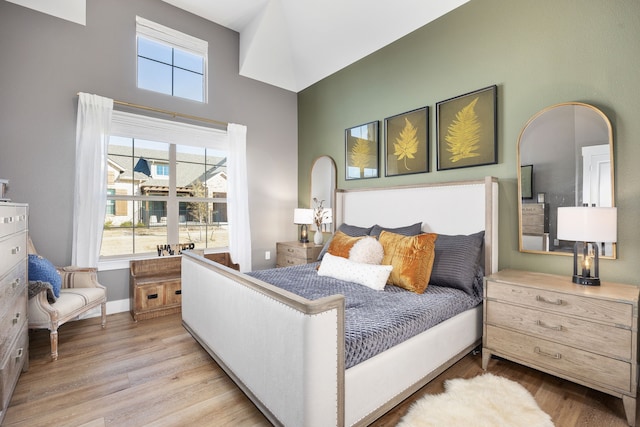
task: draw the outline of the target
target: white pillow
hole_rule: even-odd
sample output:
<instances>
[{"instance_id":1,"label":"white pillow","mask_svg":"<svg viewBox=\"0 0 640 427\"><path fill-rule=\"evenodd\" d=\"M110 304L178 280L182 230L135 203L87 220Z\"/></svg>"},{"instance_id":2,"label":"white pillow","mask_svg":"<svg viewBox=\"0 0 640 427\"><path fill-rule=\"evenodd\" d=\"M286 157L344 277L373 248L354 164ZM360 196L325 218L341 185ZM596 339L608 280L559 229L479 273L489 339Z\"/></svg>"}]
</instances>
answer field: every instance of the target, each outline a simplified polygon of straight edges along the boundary
<instances>
[{"instance_id":1,"label":"white pillow","mask_svg":"<svg viewBox=\"0 0 640 427\"><path fill-rule=\"evenodd\" d=\"M356 242L350 250L349 255L349 259L355 262L380 265L384 256L384 250L382 245L375 237L367 236Z\"/></svg>"},{"instance_id":2,"label":"white pillow","mask_svg":"<svg viewBox=\"0 0 640 427\"><path fill-rule=\"evenodd\" d=\"M318 271L318 276L326 276L363 285L376 290L383 290L390 274L393 268L391 265L376 265L360 263L341 257L332 255L327 252L323 258Z\"/></svg>"}]
</instances>

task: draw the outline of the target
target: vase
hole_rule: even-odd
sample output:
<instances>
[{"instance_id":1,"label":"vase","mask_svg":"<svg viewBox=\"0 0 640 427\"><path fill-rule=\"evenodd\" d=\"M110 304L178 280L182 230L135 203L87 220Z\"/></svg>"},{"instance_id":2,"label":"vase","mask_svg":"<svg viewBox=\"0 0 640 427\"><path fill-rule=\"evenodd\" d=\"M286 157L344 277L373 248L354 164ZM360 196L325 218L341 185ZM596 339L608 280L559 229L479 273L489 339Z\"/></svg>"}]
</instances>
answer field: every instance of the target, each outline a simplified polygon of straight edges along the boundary
<instances>
[{"instance_id":1,"label":"vase","mask_svg":"<svg viewBox=\"0 0 640 427\"><path fill-rule=\"evenodd\" d=\"M323 242L323 234L321 230L317 230L315 233L314 238L314 244L319 245L321 245Z\"/></svg>"}]
</instances>

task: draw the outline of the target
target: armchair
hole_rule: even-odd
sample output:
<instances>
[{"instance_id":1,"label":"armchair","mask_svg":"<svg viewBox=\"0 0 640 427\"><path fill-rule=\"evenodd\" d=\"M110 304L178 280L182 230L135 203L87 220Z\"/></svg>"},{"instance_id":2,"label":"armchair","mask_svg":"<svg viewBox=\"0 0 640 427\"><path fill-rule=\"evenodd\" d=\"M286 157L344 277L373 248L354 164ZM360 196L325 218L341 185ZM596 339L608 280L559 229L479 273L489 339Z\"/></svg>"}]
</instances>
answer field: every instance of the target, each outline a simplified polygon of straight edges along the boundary
<instances>
[{"instance_id":1,"label":"armchair","mask_svg":"<svg viewBox=\"0 0 640 427\"><path fill-rule=\"evenodd\" d=\"M76 320L83 314L99 306L101 307L101 322L103 329L106 325L106 288L98 283L96 269L92 268L64 267L55 267L62 279L60 293L55 302L50 304L47 294L47 290L43 289L28 301L28 328L33 329L50 329L51 357L54 361L58 359L58 328L67 321ZM29 243L29 253L34 254L36 253L30 240Z\"/></svg>"}]
</instances>

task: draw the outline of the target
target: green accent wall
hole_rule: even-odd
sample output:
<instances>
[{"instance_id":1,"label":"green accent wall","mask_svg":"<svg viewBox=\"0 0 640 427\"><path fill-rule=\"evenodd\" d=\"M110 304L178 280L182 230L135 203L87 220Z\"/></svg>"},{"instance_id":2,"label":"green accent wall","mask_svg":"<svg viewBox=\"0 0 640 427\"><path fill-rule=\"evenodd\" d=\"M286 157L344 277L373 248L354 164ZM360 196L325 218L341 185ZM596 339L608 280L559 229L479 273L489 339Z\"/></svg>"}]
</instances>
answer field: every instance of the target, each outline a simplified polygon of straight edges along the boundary
<instances>
[{"instance_id":1,"label":"green accent wall","mask_svg":"<svg viewBox=\"0 0 640 427\"><path fill-rule=\"evenodd\" d=\"M499 266L570 275L572 268L571 257L519 253L518 248L516 145L520 131L530 117L543 108L560 102L579 101L597 106L610 118L614 132L615 198L618 209L618 260L602 260L599 274L604 280L638 283L637 265L640 258L640 228L637 223L640 210L640 78L640 2L636 0L473 0L403 38L300 92L298 96L299 178L299 206L309 206L310 165L317 156L330 155L337 164L338 188L383 187L416 183L477 179L490 175L500 178L499 241ZM345 181L344 129L375 120L381 120L381 160L384 156L384 118L425 106L430 108L430 138L431 172L384 178L384 163L380 164L381 178ZM436 172L435 125L435 103L495 84L498 88L498 164ZM373 28L356 26L353 31L377 31ZM391 210L398 206L380 206Z\"/></svg>"}]
</instances>

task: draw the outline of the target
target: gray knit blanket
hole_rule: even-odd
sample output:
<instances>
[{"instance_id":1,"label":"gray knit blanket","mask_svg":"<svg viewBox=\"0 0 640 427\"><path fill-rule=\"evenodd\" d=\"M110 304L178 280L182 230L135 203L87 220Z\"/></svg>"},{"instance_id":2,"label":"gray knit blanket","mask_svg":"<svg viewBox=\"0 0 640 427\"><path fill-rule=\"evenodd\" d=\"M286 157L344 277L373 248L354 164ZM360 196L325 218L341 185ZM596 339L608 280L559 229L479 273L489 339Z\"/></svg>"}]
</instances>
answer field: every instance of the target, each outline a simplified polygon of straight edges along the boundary
<instances>
[{"instance_id":1,"label":"gray knit blanket","mask_svg":"<svg viewBox=\"0 0 640 427\"><path fill-rule=\"evenodd\" d=\"M247 273L254 277L311 300L315 300L330 295L341 294L345 296L345 362L347 369L392 347L452 317L481 303L482 299L481 291L472 296L459 289L429 285L424 294L417 294L388 284L383 291L377 291L355 283L343 281L324 276L318 276L316 268L318 263L257 271Z\"/></svg>"},{"instance_id":2,"label":"gray knit blanket","mask_svg":"<svg viewBox=\"0 0 640 427\"><path fill-rule=\"evenodd\" d=\"M43 291L43 290L47 292L47 296L48 302L52 304L56 302L56 298L54 294L52 285L48 282L38 281L29 281L28 292L28 298L30 299L34 297L39 293Z\"/></svg>"}]
</instances>

